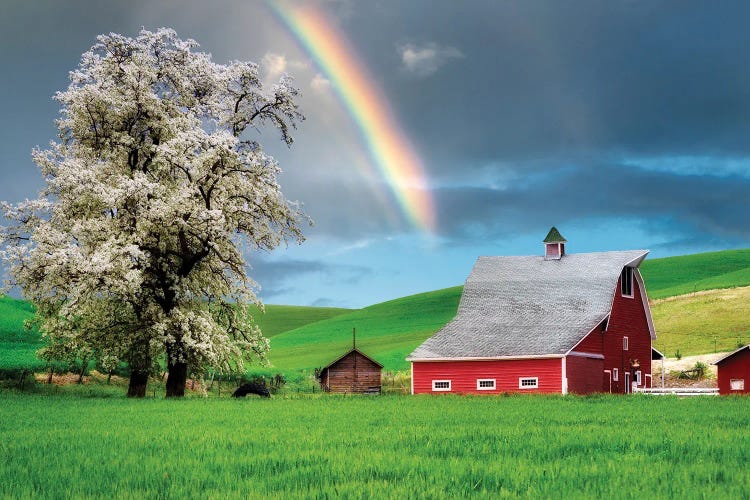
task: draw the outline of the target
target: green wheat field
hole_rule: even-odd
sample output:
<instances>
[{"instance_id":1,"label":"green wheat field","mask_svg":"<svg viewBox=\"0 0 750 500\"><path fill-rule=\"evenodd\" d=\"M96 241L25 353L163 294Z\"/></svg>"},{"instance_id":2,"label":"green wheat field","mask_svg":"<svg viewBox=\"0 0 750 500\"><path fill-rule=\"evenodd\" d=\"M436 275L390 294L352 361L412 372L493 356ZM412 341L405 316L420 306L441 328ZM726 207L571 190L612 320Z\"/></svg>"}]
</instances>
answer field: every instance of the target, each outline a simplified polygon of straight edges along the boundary
<instances>
[{"instance_id":1,"label":"green wheat field","mask_svg":"<svg viewBox=\"0 0 750 500\"><path fill-rule=\"evenodd\" d=\"M745 498L750 490L750 476L745 469L750 461L750 400L746 398L596 397L398 397L330 397L260 400L134 400L5 394L0 405L0 497L15 498L421 498L480 496L487 497L576 498Z\"/></svg>"}]
</instances>

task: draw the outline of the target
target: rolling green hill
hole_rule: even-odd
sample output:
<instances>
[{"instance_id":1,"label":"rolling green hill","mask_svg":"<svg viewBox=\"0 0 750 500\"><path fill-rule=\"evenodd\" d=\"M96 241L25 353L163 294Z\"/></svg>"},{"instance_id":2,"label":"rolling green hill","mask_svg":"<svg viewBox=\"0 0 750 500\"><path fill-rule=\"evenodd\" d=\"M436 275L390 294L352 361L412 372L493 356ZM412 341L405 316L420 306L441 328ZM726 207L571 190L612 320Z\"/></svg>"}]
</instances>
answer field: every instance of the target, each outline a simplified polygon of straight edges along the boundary
<instances>
[{"instance_id":1,"label":"rolling green hill","mask_svg":"<svg viewBox=\"0 0 750 500\"><path fill-rule=\"evenodd\" d=\"M271 360L274 366L283 370L306 369L323 366L345 352L351 346L351 329L357 327L358 347L384 364L386 370L402 370L409 367L404 357L454 316L463 287L459 286L443 290L415 295L375 305L279 335L271 341ZM750 285L750 249L724 251L648 260L641 265L650 298L662 298L704 290ZM655 345L671 357L678 347L683 355L714 351L713 336L718 335L717 346L729 349L736 345L738 332L750 330L750 316L742 315L730 326L722 319L727 310L713 308L707 302L699 302L703 314L705 321L714 325L713 330L706 330L703 323L696 323L694 328L688 323L674 329L670 321L683 304L682 300L655 307L654 316L659 339ZM711 332L709 341L702 331Z\"/></svg>"},{"instance_id":2,"label":"rolling green hill","mask_svg":"<svg viewBox=\"0 0 750 500\"><path fill-rule=\"evenodd\" d=\"M462 290L459 286L397 299L357 310L292 306L267 305L264 316L259 312L253 314L266 336L271 338L271 361L274 369L285 370L310 369L324 365L346 351L351 345L352 328L357 328L357 346L385 365L386 370L401 370L409 367L404 358L413 349L454 316ZM653 310L658 336L655 346L671 357L678 348L685 355L714 351L714 337L718 351L733 349L739 341L750 342L750 310L746 310L742 292L735 294L691 295L653 304ZM750 248L647 260L641 265L650 299L661 299L703 290L722 289L750 285ZM33 316L32 307L26 302L3 297L0 301L0 369L20 366L39 368L44 365L35 357L35 352L41 345L38 332L23 330L23 321Z\"/></svg>"},{"instance_id":3,"label":"rolling green hill","mask_svg":"<svg viewBox=\"0 0 750 500\"><path fill-rule=\"evenodd\" d=\"M348 350L351 346L353 328L357 329L357 346L383 364L387 370L400 370L409 367L403 358L425 339L441 327L455 315L462 287L454 287L402 298L374 305L326 320L318 322L278 335L271 339L271 361L274 367L284 370L309 369L323 366Z\"/></svg>"},{"instance_id":4,"label":"rolling green hill","mask_svg":"<svg viewBox=\"0 0 750 500\"><path fill-rule=\"evenodd\" d=\"M312 323L330 318L343 314L351 312L351 309L320 307L294 306L277 305L265 305L265 314L256 308L252 308L251 314L265 336L269 338L273 337L281 333L298 328L307 324Z\"/></svg>"},{"instance_id":5,"label":"rolling green hill","mask_svg":"<svg viewBox=\"0 0 750 500\"><path fill-rule=\"evenodd\" d=\"M646 259L641 266L641 269L649 296L653 300L705 290L728 288L750 285L750 249L741 249L695 254L673 257L653 259Z\"/></svg>"},{"instance_id":6,"label":"rolling green hill","mask_svg":"<svg viewBox=\"0 0 750 500\"><path fill-rule=\"evenodd\" d=\"M12 369L26 368L36 370L43 370L46 364L36 357L36 351L44 345L36 329L26 330L23 326L25 320L33 318L34 314L33 308L29 302L2 296L0 300L0 369ZM261 328L265 336L271 338L282 332L288 331L310 323L327 319L353 311L349 309L296 306L276 305L266 305L264 314L257 309L252 308L251 313L255 321Z\"/></svg>"},{"instance_id":7,"label":"rolling green hill","mask_svg":"<svg viewBox=\"0 0 750 500\"><path fill-rule=\"evenodd\" d=\"M24 328L24 321L32 319L34 315L33 307L29 302L2 296L0 300L0 369L16 369L20 368L41 369L44 365L36 356L36 352L42 345L38 331L34 329L28 330Z\"/></svg>"},{"instance_id":8,"label":"rolling green hill","mask_svg":"<svg viewBox=\"0 0 750 500\"><path fill-rule=\"evenodd\" d=\"M668 357L674 357L678 350L683 355L693 355L734 350L741 345L750 344L750 286L730 289L711 290L656 301L651 304L652 314L657 334L654 346Z\"/></svg>"}]
</instances>

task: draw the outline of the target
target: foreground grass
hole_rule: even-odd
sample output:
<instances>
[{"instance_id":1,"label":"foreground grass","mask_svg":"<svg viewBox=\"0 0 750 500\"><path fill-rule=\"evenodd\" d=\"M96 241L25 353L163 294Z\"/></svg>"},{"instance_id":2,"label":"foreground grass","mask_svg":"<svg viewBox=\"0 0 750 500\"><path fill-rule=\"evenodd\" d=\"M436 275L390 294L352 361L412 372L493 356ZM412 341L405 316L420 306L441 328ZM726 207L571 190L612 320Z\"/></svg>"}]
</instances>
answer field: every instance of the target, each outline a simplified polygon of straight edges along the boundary
<instances>
[{"instance_id":1,"label":"foreground grass","mask_svg":"<svg viewBox=\"0 0 750 500\"><path fill-rule=\"evenodd\" d=\"M724 290L711 290L692 295L681 296L655 302L651 305L652 313L657 332L657 339L653 346L669 357L673 357L678 349L682 355L692 355L735 350L738 346L750 343L750 287L743 287Z\"/></svg>"},{"instance_id":2,"label":"foreground grass","mask_svg":"<svg viewBox=\"0 0 750 500\"><path fill-rule=\"evenodd\" d=\"M468 496L576 497L743 498L750 489L746 465L750 459L750 398L592 397L335 397L259 400L142 400L35 396L0 393L0 497L173 498L204 497L208 498L369 497L386 498Z\"/></svg>"}]
</instances>

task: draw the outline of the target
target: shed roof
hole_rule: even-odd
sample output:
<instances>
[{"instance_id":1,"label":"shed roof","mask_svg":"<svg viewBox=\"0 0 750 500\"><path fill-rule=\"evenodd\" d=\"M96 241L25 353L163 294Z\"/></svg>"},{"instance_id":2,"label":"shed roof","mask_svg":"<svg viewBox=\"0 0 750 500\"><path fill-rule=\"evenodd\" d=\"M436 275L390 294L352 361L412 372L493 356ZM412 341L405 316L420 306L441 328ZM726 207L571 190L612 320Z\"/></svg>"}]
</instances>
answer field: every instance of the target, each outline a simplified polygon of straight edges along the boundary
<instances>
[{"instance_id":1,"label":"shed roof","mask_svg":"<svg viewBox=\"0 0 750 500\"><path fill-rule=\"evenodd\" d=\"M737 354L746 349L750 349L750 345L746 345L728 354L712 363L713 365L717 365L732 357Z\"/></svg>"},{"instance_id":2,"label":"shed roof","mask_svg":"<svg viewBox=\"0 0 750 500\"><path fill-rule=\"evenodd\" d=\"M637 267L647 255L647 250L570 254L559 260L546 260L540 256L508 257L480 257L466 281L456 317L411 353L407 360L525 357L564 355L610 314L615 289L622 270L626 266Z\"/></svg>"},{"instance_id":3,"label":"shed roof","mask_svg":"<svg viewBox=\"0 0 750 500\"><path fill-rule=\"evenodd\" d=\"M354 352L359 354L377 365L381 368L383 368L383 365L355 347L346 352L327 365L321 369L321 371L326 369L330 367L350 354Z\"/></svg>"}]
</instances>

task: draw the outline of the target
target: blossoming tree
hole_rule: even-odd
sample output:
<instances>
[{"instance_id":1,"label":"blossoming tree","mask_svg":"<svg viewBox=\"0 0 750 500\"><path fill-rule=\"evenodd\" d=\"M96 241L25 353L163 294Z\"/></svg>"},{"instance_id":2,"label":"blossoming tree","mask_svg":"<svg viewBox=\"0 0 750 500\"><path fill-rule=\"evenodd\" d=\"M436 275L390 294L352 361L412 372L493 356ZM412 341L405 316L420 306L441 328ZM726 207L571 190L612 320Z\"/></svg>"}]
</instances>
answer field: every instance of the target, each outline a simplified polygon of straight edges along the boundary
<instances>
[{"instance_id":1,"label":"blossoming tree","mask_svg":"<svg viewBox=\"0 0 750 500\"><path fill-rule=\"evenodd\" d=\"M303 242L300 226L308 220L296 204L285 199L277 181L278 165L250 135L262 127L276 128L287 145L293 142L290 132L302 118L295 100L297 92L286 75L268 91L264 91L256 64L246 62L216 63L191 40L180 40L173 30L163 28L153 32L144 30L134 39L115 34L102 35L71 74L69 88L55 96L61 104L60 140L32 154L47 182L38 199L4 207L3 250L10 283L19 286L37 308L37 321L50 342L43 355L50 358L80 353L114 363L124 359L132 369L128 396L144 396L149 374L157 359L165 359L168 367L167 396L183 396L189 369L242 367L244 358L264 359L269 344L247 314L247 308L256 303L255 284L246 273L246 251L274 248L285 241Z\"/></svg>"}]
</instances>

